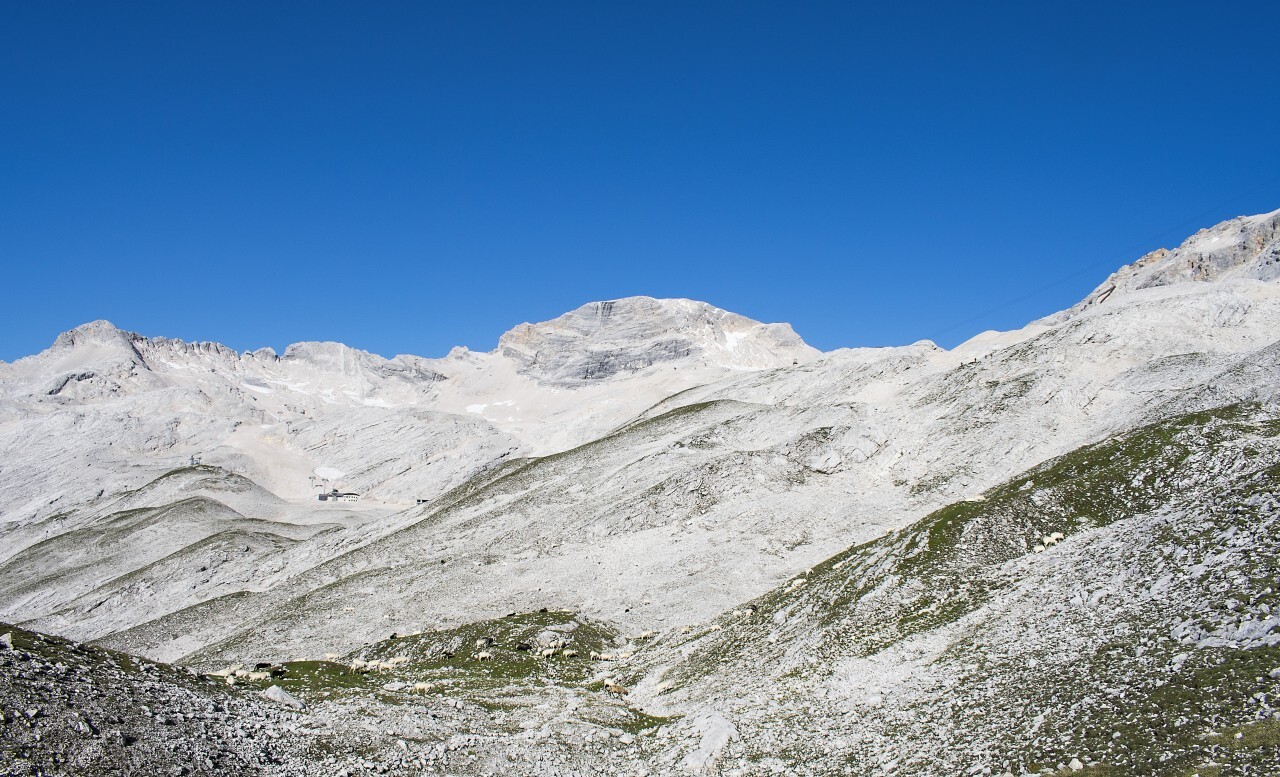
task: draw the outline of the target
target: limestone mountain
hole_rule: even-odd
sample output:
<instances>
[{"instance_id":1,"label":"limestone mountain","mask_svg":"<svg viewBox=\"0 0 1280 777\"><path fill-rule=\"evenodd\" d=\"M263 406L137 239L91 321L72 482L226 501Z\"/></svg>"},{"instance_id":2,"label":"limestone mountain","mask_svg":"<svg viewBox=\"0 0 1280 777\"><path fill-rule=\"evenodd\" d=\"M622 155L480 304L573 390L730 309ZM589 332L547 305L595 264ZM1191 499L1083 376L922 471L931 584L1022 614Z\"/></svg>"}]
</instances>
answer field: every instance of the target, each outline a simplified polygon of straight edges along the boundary
<instances>
[{"instance_id":1,"label":"limestone mountain","mask_svg":"<svg viewBox=\"0 0 1280 777\"><path fill-rule=\"evenodd\" d=\"M1010 332L986 332L948 351L931 344L815 352L785 324L762 324L699 302L638 297L589 304L549 321L512 328L488 354L457 348L442 358L382 357L330 342L238 353L217 344L144 337L98 321L63 334L44 352L0 367L0 620L16 623L26 656L72 650L36 631L205 671L233 664L282 664L315 727L286 733L281 774L412 767L471 773L980 774L1055 772L1260 774L1274 772L1280 629L1275 613L1276 425L1280 403L1280 211L1225 222L1119 269L1079 304ZM42 679L25 670L0 707L27 704ZM340 730L367 724L380 733L361 740L359 754L341 741ZM127 698L154 680L112 673ZM333 490L358 494L358 501L317 500Z\"/></svg>"}]
</instances>

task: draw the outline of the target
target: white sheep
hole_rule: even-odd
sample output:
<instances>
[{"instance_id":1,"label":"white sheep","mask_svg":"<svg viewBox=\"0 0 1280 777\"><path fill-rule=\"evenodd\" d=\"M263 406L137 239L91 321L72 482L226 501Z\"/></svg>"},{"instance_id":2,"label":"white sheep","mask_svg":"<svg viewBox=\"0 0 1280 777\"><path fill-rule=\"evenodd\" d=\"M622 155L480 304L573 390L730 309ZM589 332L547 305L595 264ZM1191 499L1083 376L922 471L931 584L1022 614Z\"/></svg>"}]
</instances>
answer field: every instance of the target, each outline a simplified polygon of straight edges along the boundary
<instances>
[{"instance_id":1,"label":"white sheep","mask_svg":"<svg viewBox=\"0 0 1280 777\"><path fill-rule=\"evenodd\" d=\"M1034 553L1041 553L1045 551L1045 546L1041 544L1036 544L1033 548Z\"/></svg>"},{"instance_id":2,"label":"white sheep","mask_svg":"<svg viewBox=\"0 0 1280 777\"><path fill-rule=\"evenodd\" d=\"M1056 542L1060 542L1065 539L1065 535L1061 532L1054 532L1049 535Z\"/></svg>"},{"instance_id":3,"label":"white sheep","mask_svg":"<svg viewBox=\"0 0 1280 777\"><path fill-rule=\"evenodd\" d=\"M540 652L542 657L547 658L555 656L558 652L558 648L547 648Z\"/></svg>"},{"instance_id":4,"label":"white sheep","mask_svg":"<svg viewBox=\"0 0 1280 777\"><path fill-rule=\"evenodd\" d=\"M324 653L324 661L335 661L342 657L341 655L336 653Z\"/></svg>"},{"instance_id":5,"label":"white sheep","mask_svg":"<svg viewBox=\"0 0 1280 777\"><path fill-rule=\"evenodd\" d=\"M423 682L418 682L413 685L412 691L417 692L424 693L430 691L432 687L433 687L431 683Z\"/></svg>"},{"instance_id":6,"label":"white sheep","mask_svg":"<svg viewBox=\"0 0 1280 777\"><path fill-rule=\"evenodd\" d=\"M476 654L476 659L479 661L488 661L494 659L494 654L490 652L486 651L482 651Z\"/></svg>"},{"instance_id":7,"label":"white sheep","mask_svg":"<svg viewBox=\"0 0 1280 777\"><path fill-rule=\"evenodd\" d=\"M249 682L260 682L270 678L270 673L268 672L255 671L248 673L247 678Z\"/></svg>"},{"instance_id":8,"label":"white sheep","mask_svg":"<svg viewBox=\"0 0 1280 777\"><path fill-rule=\"evenodd\" d=\"M494 638L486 636L475 640L475 647L479 649L487 648L494 643Z\"/></svg>"},{"instance_id":9,"label":"white sheep","mask_svg":"<svg viewBox=\"0 0 1280 777\"><path fill-rule=\"evenodd\" d=\"M579 652L575 649L570 648L563 651L563 656L570 658L577 657L579 656Z\"/></svg>"},{"instance_id":10,"label":"white sheep","mask_svg":"<svg viewBox=\"0 0 1280 777\"><path fill-rule=\"evenodd\" d=\"M625 660L630 658L635 654L631 651L624 651L617 654L617 660Z\"/></svg>"}]
</instances>

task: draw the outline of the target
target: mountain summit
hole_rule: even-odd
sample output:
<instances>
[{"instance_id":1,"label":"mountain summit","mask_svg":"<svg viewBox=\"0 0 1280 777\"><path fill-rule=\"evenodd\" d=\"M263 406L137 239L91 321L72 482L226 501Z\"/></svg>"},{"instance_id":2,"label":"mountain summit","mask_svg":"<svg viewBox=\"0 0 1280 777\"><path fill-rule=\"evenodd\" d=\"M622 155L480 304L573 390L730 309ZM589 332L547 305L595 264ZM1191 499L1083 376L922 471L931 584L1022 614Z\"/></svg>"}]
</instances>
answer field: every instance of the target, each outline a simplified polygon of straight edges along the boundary
<instances>
[{"instance_id":1,"label":"mountain summit","mask_svg":"<svg viewBox=\"0 0 1280 777\"><path fill-rule=\"evenodd\" d=\"M517 326L500 337L498 353L518 363L521 373L550 384L572 385L603 380L622 373L633 373L656 365L682 361L697 361L735 369L763 369L806 363L821 353L803 342L788 324L764 324L698 301L683 299L660 299L638 296L590 303L547 322Z\"/></svg>"},{"instance_id":2,"label":"mountain summit","mask_svg":"<svg viewBox=\"0 0 1280 777\"><path fill-rule=\"evenodd\" d=\"M1175 249L1158 249L1117 270L1083 300L1067 310L1050 317L1045 321L1062 321L1092 307L1120 299L1140 290L1189 283L1221 282L1235 280L1272 281L1280 277L1280 209L1266 214L1239 217L1196 232Z\"/></svg>"}]
</instances>

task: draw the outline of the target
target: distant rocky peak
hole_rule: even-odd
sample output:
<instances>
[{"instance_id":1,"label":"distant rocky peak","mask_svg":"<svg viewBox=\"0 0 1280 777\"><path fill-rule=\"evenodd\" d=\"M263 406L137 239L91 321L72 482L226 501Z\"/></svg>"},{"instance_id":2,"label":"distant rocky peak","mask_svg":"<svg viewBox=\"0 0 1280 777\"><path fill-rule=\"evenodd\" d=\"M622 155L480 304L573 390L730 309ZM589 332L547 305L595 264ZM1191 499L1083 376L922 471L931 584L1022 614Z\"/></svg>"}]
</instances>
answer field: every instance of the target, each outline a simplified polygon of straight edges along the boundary
<instances>
[{"instance_id":1,"label":"distant rocky peak","mask_svg":"<svg viewBox=\"0 0 1280 777\"><path fill-rule=\"evenodd\" d=\"M305 341L291 344L287 346L281 359L289 361L293 360L309 362L324 365L338 365L367 357L380 358L338 342L328 341Z\"/></svg>"},{"instance_id":2,"label":"distant rocky peak","mask_svg":"<svg viewBox=\"0 0 1280 777\"><path fill-rule=\"evenodd\" d=\"M1198 231L1173 250L1161 248L1147 254L1136 261L1120 268L1083 300L1067 310L1044 319L1047 324L1066 320L1089 308L1115 302L1136 290L1187 283L1202 283L1238 279L1273 281L1280 279L1280 209L1266 214L1238 217Z\"/></svg>"},{"instance_id":3,"label":"distant rocky peak","mask_svg":"<svg viewBox=\"0 0 1280 777\"><path fill-rule=\"evenodd\" d=\"M234 360L237 356L236 352L218 343L206 341L189 342L179 339L163 337L146 337L137 333L120 329L108 321L100 320L82 325L63 333L56 338L50 350L54 353L87 347L104 348L114 353L122 354L141 365L146 365L149 358L160 354L162 359L180 359L194 355L216 355L224 359Z\"/></svg>"},{"instance_id":4,"label":"distant rocky peak","mask_svg":"<svg viewBox=\"0 0 1280 777\"><path fill-rule=\"evenodd\" d=\"M601 380L625 373L633 373L664 362L695 361L723 367L765 369L807 361L818 355L787 324L765 324L694 300L630 297L590 303L544 323L519 325L500 337L498 353L516 362L521 372L544 382L570 385Z\"/></svg>"},{"instance_id":5,"label":"distant rocky peak","mask_svg":"<svg viewBox=\"0 0 1280 777\"><path fill-rule=\"evenodd\" d=\"M279 358L274 348L267 346L243 353L245 357L267 362L273 361L277 361Z\"/></svg>"},{"instance_id":6,"label":"distant rocky peak","mask_svg":"<svg viewBox=\"0 0 1280 777\"><path fill-rule=\"evenodd\" d=\"M1236 277L1268 281L1280 278L1280 209L1268 214L1236 218L1197 232L1172 252L1154 252L1128 268L1130 277L1141 288L1187 282L1204 282Z\"/></svg>"},{"instance_id":7,"label":"distant rocky peak","mask_svg":"<svg viewBox=\"0 0 1280 777\"><path fill-rule=\"evenodd\" d=\"M123 362L146 367L146 362L136 345L146 339L135 333L122 330L107 320L95 320L59 334L46 353L52 355L71 353L78 354L69 358L80 359L88 358L96 361L105 359L111 362Z\"/></svg>"},{"instance_id":8,"label":"distant rocky peak","mask_svg":"<svg viewBox=\"0 0 1280 777\"><path fill-rule=\"evenodd\" d=\"M447 379L444 375L431 369L431 361L410 355L401 355L389 360L379 355L336 342L301 342L288 345L278 362L296 368L317 370L321 372L340 375L391 378L413 382L430 384Z\"/></svg>"},{"instance_id":9,"label":"distant rocky peak","mask_svg":"<svg viewBox=\"0 0 1280 777\"><path fill-rule=\"evenodd\" d=\"M95 320L61 333L55 340L51 347L58 348L70 348L86 344L103 345L127 345L131 347L134 340L139 337L135 334L121 330L109 321L105 320Z\"/></svg>"}]
</instances>

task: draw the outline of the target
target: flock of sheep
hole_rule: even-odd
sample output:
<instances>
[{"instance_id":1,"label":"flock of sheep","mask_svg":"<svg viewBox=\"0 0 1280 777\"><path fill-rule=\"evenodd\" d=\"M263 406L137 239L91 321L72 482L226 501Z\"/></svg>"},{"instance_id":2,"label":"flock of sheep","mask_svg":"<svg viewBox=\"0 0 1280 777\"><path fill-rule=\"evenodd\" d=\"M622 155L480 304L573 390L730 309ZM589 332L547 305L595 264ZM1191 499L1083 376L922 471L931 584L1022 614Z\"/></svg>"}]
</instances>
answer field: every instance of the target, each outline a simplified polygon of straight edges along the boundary
<instances>
[{"instance_id":1,"label":"flock of sheep","mask_svg":"<svg viewBox=\"0 0 1280 777\"><path fill-rule=\"evenodd\" d=\"M1040 553L1044 551L1049 547L1065 539L1065 535L1060 532L1054 532L1042 537L1040 542L1032 548L1035 553Z\"/></svg>"},{"instance_id":2,"label":"flock of sheep","mask_svg":"<svg viewBox=\"0 0 1280 777\"><path fill-rule=\"evenodd\" d=\"M249 670L239 663L216 671L208 672L206 676L223 678L228 685L236 685L239 681L252 682L259 682L283 675L287 671L283 666L268 664L258 664L254 670Z\"/></svg>"},{"instance_id":3,"label":"flock of sheep","mask_svg":"<svg viewBox=\"0 0 1280 777\"><path fill-rule=\"evenodd\" d=\"M395 669L409 662L409 658L405 656L397 656L392 658L381 660L372 660L368 661L360 659L354 659L349 667L351 671L361 673ZM328 661L328 656L333 654L325 654Z\"/></svg>"}]
</instances>

